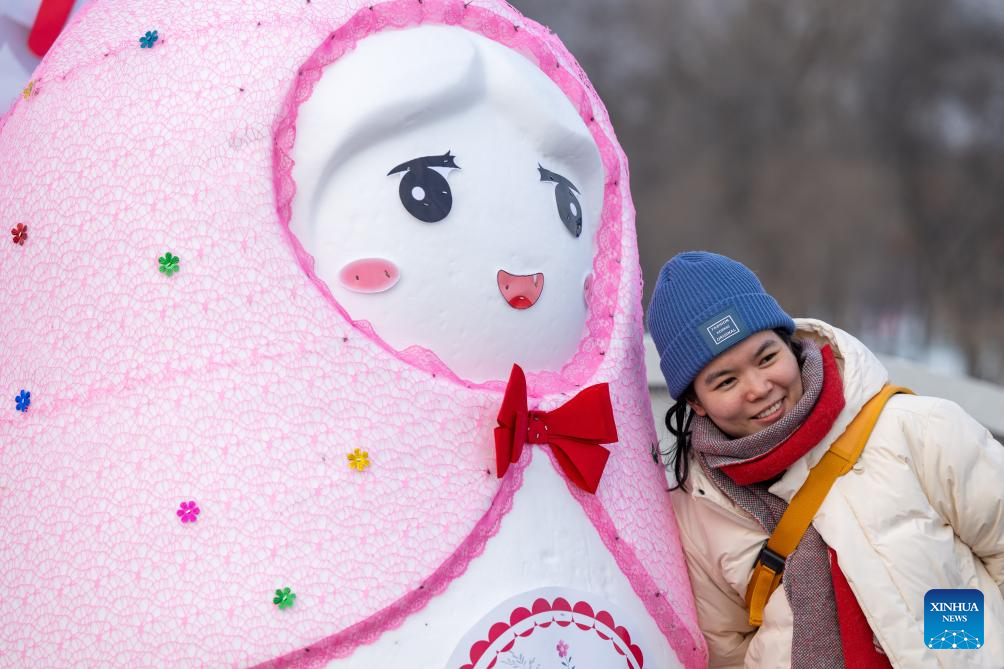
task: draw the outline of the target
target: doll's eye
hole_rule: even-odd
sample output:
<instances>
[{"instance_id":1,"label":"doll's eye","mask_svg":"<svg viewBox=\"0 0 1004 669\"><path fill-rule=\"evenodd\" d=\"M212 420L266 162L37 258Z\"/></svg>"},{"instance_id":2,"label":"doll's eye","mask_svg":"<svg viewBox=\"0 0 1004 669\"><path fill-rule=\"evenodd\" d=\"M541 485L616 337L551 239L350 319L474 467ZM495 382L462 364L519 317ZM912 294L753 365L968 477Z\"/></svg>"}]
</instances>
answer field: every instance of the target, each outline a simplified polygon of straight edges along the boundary
<instances>
[{"instance_id":1,"label":"doll's eye","mask_svg":"<svg viewBox=\"0 0 1004 669\"><path fill-rule=\"evenodd\" d=\"M559 217L566 228L576 239L581 235L582 227L582 213L581 206L576 196L579 191L569 180L538 165L541 181L556 183L555 199Z\"/></svg>"},{"instance_id":2,"label":"doll's eye","mask_svg":"<svg viewBox=\"0 0 1004 669\"><path fill-rule=\"evenodd\" d=\"M399 197L406 210L418 220L428 223L440 222L450 213L452 206L452 193L448 183L443 175L431 168L435 167L452 168L459 168L449 151L441 156L429 156L417 158L398 165L391 170L387 176L405 171L399 186Z\"/></svg>"}]
</instances>

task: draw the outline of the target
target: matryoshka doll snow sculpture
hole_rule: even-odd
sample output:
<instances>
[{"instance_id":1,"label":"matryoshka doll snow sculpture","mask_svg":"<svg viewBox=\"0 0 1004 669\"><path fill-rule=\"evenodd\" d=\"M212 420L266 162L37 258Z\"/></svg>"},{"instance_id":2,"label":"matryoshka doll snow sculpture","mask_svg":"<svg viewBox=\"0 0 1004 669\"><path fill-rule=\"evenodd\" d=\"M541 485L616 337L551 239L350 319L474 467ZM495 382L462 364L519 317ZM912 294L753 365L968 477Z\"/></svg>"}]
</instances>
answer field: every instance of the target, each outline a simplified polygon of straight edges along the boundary
<instances>
[{"instance_id":1,"label":"matryoshka doll snow sculpture","mask_svg":"<svg viewBox=\"0 0 1004 669\"><path fill-rule=\"evenodd\" d=\"M39 93L18 102L0 122L0 169L10 183L0 194L2 223L28 233L2 247L0 276L8 286L2 308L0 390L11 403L0 415L0 467L3 661L17 665L390 667L698 667L705 659L663 475L648 456L655 438L642 365L639 271L625 161L598 96L557 38L503 2L477 1L136 3L108 1L88 5L61 36L34 76Z\"/></svg>"}]
</instances>

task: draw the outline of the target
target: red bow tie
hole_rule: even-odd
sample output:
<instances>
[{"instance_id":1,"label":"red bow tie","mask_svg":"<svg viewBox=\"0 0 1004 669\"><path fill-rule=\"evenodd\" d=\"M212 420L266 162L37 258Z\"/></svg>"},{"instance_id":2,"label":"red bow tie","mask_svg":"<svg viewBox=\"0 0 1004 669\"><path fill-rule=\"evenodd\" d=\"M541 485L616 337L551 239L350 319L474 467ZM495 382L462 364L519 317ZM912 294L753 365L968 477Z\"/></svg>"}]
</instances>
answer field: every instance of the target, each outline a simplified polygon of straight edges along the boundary
<instances>
[{"instance_id":1,"label":"red bow tie","mask_svg":"<svg viewBox=\"0 0 1004 669\"><path fill-rule=\"evenodd\" d=\"M549 412L528 410L525 372L514 364L498 417L498 426L494 431L496 448L497 476L502 478L510 464L518 461L525 444L548 444L565 474L581 488L591 493L595 493L610 452L600 444L615 443L618 439L607 383L602 383L585 388L565 404Z\"/></svg>"}]
</instances>

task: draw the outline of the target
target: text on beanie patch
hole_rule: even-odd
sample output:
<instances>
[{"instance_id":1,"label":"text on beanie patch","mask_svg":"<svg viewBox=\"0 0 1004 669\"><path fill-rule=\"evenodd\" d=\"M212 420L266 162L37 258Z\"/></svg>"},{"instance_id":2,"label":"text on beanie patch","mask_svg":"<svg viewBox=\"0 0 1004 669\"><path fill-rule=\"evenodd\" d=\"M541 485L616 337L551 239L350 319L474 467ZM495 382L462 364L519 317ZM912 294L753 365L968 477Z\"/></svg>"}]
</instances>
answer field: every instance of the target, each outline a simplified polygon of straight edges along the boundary
<instances>
[{"instance_id":1,"label":"text on beanie patch","mask_svg":"<svg viewBox=\"0 0 1004 669\"><path fill-rule=\"evenodd\" d=\"M701 324L698 328L700 334L713 352L717 353L744 339L752 334L744 321L734 308L729 308Z\"/></svg>"}]
</instances>

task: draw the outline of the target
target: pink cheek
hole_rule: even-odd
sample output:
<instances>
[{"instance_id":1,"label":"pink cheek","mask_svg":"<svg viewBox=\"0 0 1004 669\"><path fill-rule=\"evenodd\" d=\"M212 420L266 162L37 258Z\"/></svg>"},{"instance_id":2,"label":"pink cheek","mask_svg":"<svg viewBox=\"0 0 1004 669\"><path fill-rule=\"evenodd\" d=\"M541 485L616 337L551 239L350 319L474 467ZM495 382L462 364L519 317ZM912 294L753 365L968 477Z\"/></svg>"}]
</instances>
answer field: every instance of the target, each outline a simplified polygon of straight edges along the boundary
<instances>
[{"instance_id":1,"label":"pink cheek","mask_svg":"<svg viewBox=\"0 0 1004 669\"><path fill-rule=\"evenodd\" d=\"M344 266L339 273L339 280L345 288L353 292L369 294L383 292L394 286L400 278L400 273L395 264L388 260L380 258L366 258L353 261Z\"/></svg>"}]
</instances>

